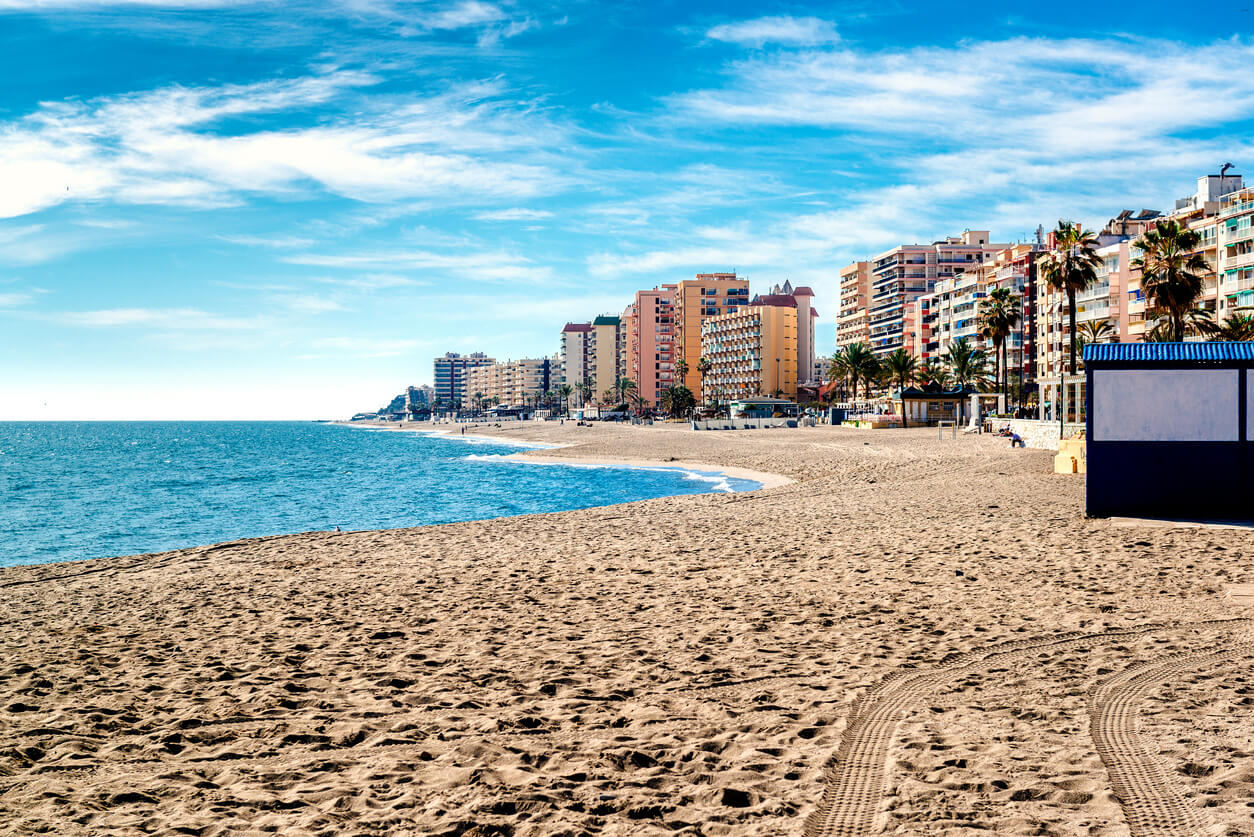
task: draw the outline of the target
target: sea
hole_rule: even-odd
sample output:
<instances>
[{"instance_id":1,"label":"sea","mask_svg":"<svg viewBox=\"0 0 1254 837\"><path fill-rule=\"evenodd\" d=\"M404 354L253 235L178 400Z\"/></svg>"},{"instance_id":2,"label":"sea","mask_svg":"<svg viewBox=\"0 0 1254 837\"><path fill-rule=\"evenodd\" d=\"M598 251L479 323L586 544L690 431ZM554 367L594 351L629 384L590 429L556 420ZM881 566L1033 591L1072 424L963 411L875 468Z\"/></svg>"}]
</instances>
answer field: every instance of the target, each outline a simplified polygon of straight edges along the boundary
<instances>
[{"instance_id":1,"label":"sea","mask_svg":"<svg viewBox=\"0 0 1254 837\"><path fill-rule=\"evenodd\" d=\"M753 490L758 484L716 473L680 469L522 463L505 459L508 454L543 445L504 444L496 440L306 422L40 422L0 424L0 566L26 565L163 551L250 537L340 528L344 531L405 527L569 510L675 495Z\"/></svg>"}]
</instances>

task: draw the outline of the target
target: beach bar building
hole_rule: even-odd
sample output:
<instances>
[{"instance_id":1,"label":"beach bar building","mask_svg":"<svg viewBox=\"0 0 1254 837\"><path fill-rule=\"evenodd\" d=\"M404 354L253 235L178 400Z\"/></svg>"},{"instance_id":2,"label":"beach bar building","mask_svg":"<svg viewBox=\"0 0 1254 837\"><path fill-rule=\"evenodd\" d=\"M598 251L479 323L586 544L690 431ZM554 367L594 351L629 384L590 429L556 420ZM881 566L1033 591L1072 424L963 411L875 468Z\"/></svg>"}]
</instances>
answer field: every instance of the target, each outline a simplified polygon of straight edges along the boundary
<instances>
[{"instance_id":1,"label":"beach bar building","mask_svg":"<svg viewBox=\"0 0 1254 837\"><path fill-rule=\"evenodd\" d=\"M1084 347L1087 397L1087 513L1091 516L1122 516L1188 519L1254 519L1254 353L1254 343L1145 343L1095 344Z\"/></svg>"}]
</instances>

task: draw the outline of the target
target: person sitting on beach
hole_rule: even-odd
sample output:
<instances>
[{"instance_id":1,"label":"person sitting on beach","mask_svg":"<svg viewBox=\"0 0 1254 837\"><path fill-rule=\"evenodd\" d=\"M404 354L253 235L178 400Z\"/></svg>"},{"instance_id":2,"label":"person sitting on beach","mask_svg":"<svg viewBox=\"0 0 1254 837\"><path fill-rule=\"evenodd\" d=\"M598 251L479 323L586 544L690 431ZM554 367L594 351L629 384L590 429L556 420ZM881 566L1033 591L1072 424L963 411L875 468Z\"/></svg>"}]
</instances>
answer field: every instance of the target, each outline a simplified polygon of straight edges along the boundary
<instances>
[{"instance_id":1,"label":"person sitting on beach","mask_svg":"<svg viewBox=\"0 0 1254 837\"><path fill-rule=\"evenodd\" d=\"M1026 448L1026 443L1017 433L1013 432L1010 434L1012 450L1015 446Z\"/></svg>"}]
</instances>

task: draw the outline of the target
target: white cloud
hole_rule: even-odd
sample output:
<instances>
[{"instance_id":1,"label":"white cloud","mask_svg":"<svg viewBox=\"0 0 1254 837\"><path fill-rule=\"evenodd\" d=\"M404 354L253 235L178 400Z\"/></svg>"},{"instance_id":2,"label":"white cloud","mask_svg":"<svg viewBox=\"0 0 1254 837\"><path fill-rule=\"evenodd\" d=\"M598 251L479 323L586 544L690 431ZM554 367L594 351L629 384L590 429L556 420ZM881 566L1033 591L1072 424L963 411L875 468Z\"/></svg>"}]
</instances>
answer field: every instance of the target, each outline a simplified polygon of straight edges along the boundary
<instances>
[{"instance_id":1,"label":"white cloud","mask_svg":"<svg viewBox=\"0 0 1254 837\"><path fill-rule=\"evenodd\" d=\"M174 8L185 9L212 8L242 5L250 0L0 0L0 11L24 11L67 10L76 9L81 10L104 9L116 7L128 7Z\"/></svg>"},{"instance_id":2,"label":"white cloud","mask_svg":"<svg viewBox=\"0 0 1254 837\"><path fill-rule=\"evenodd\" d=\"M548 211L519 208L506 209L483 212L474 215L475 219L487 221L532 221L549 219L553 217L553 213Z\"/></svg>"},{"instance_id":3,"label":"white cloud","mask_svg":"<svg viewBox=\"0 0 1254 837\"><path fill-rule=\"evenodd\" d=\"M285 261L294 264L333 268L430 271L453 274L468 280L545 282L553 278L553 269L546 265L536 265L526 258L506 252L477 251L449 254L426 250L383 250L379 251L335 254L304 254L285 257Z\"/></svg>"},{"instance_id":4,"label":"white cloud","mask_svg":"<svg viewBox=\"0 0 1254 837\"><path fill-rule=\"evenodd\" d=\"M314 239L291 236L275 236L271 237L246 235L220 235L216 238L226 242L243 246L250 246L281 249L308 247L315 243Z\"/></svg>"},{"instance_id":5,"label":"white cloud","mask_svg":"<svg viewBox=\"0 0 1254 837\"><path fill-rule=\"evenodd\" d=\"M28 304L36 298L37 292L9 292L7 293L0 293L0 308L14 308Z\"/></svg>"},{"instance_id":6,"label":"white cloud","mask_svg":"<svg viewBox=\"0 0 1254 837\"><path fill-rule=\"evenodd\" d=\"M321 76L209 88L176 87L85 102L44 103L34 114L0 126L0 218L23 215L73 200L212 207L238 203L252 196L300 196L316 189L363 202L386 202L417 199L467 202L543 195L563 187L565 180L548 169L545 150L554 142L557 130L505 99L499 83L465 85L438 96L360 102L353 93L380 80L368 73L340 71ZM314 108L333 112L309 127L262 128L228 135L215 132L221 120L242 115L286 117L285 122ZM350 103L356 110L340 113Z\"/></svg>"},{"instance_id":7,"label":"white cloud","mask_svg":"<svg viewBox=\"0 0 1254 837\"><path fill-rule=\"evenodd\" d=\"M838 42L839 38L834 23L813 17L768 16L755 19L717 25L707 31L706 37L715 40L740 44L760 46L769 43L803 46L811 46Z\"/></svg>"},{"instance_id":8,"label":"white cloud","mask_svg":"<svg viewBox=\"0 0 1254 837\"><path fill-rule=\"evenodd\" d=\"M344 310L344 306L338 300L312 294L298 294L300 295L281 296L276 298L277 302L290 310L298 313L315 314Z\"/></svg>"},{"instance_id":9,"label":"white cloud","mask_svg":"<svg viewBox=\"0 0 1254 837\"><path fill-rule=\"evenodd\" d=\"M141 308L115 308L72 312L62 312L51 315L53 319L68 325L91 327L135 327L139 326L167 330L246 330L266 328L268 321L261 317L231 317L216 315L192 308L155 309Z\"/></svg>"}]
</instances>

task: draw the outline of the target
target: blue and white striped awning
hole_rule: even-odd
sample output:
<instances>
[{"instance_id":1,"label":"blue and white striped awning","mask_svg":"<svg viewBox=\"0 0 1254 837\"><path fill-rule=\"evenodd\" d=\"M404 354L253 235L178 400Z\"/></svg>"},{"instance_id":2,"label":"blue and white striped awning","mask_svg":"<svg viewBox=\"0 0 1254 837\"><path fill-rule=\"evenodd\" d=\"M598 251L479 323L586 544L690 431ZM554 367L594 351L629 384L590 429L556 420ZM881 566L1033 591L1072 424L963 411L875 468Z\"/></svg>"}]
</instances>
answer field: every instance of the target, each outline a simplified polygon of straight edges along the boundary
<instances>
[{"instance_id":1,"label":"blue and white striped awning","mask_svg":"<svg viewBox=\"0 0 1254 837\"><path fill-rule=\"evenodd\" d=\"M1203 362L1254 361L1254 342L1137 342L1133 343L1098 343L1086 345L1083 351L1083 358L1086 364L1108 362L1124 363L1129 362Z\"/></svg>"}]
</instances>

